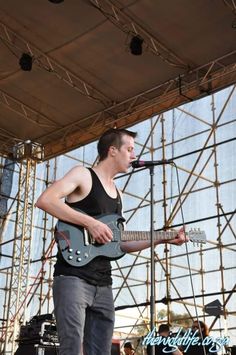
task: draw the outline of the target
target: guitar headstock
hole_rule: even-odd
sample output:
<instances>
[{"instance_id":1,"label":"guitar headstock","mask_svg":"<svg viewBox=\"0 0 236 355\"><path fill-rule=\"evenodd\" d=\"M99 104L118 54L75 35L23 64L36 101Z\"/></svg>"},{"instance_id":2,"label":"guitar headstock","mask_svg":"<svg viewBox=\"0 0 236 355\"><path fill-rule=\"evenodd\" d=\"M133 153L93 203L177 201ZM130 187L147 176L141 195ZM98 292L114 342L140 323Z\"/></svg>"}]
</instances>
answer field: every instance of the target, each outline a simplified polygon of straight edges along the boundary
<instances>
[{"instance_id":1,"label":"guitar headstock","mask_svg":"<svg viewBox=\"0 0 236 355\"><path fill-rule=\"evenodd\" d=\"M204 231L202 231L199 229L193 228L195 229L188 230L190 231L186 233L189 238L190 241L195 243L200 244L198 243L205 244L206 242L206 235Z\"/></svg>"}]
</instances>

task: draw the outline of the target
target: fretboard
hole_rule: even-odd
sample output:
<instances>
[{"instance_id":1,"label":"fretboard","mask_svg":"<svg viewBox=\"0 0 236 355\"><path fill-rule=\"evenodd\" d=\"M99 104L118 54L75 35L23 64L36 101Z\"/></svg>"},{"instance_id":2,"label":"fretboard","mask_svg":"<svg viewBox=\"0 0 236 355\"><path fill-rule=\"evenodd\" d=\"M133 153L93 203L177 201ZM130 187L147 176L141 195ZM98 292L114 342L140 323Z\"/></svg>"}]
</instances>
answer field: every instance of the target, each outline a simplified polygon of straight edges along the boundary
<instances>
[{"instance_id":1,"label":"fretboard","mask_svg":"<svg viewBox=\"0 0 236 355\"><path fill-rule=\"evenodd\" d=\"M122 233L121 240L124 241L133 241L150 240L150 231L125 231L123 232ZM172 230L168 231L154 231L154 240L165 240L173 239L177 234L177 232L175 231L170 231Z\"/></svg>"}]
</instances>

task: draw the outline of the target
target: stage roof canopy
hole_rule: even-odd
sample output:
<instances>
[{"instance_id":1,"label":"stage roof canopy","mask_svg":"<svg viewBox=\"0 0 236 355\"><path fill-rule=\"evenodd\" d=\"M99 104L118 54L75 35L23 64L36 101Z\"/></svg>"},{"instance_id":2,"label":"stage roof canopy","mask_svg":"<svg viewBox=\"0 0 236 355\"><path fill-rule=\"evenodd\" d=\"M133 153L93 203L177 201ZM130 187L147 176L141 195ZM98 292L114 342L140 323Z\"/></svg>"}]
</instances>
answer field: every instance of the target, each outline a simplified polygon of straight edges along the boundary
<instances>
[{"instance_id":1,"label":"stage roof canopy","mask_svg":"<svg viewBox=\"0 0 236 355\"><path fill-rule=\"evenodd\" d=\"M163 1L151 0L65 0L58 4L45 0L36 1L28 0L0 0L0 92L0 153L8 155L24 142L36 144L36 150L44 147L44 159L58 155L95 140L108 127L128 127L151 116L195 99L202 97L236 82L236 52L235 48L236 26L236 15L234 1L228 0L167 0ZM140 55L131 54L130 44L134 44L134 50L143 51Z\"/></svg>"}]
</instances>

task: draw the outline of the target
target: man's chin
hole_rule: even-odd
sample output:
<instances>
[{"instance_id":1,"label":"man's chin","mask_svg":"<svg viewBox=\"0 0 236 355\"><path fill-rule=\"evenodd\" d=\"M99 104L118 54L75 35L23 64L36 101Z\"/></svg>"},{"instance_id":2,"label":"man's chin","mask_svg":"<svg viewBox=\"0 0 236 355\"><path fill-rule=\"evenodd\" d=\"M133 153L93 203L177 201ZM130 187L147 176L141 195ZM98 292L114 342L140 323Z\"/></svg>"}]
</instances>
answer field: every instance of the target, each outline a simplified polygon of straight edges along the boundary
<instances>
[{"instance_id":1,"label":"man's chin","mask_svg":"<svg viewBox=\"0 0 236 355\"><path fill-rule=\"evenodd\" d=\"M120 170L120 173L127 173L129 171L130 165L129 167L123 168Z\"/></svg>"}]
</instances>

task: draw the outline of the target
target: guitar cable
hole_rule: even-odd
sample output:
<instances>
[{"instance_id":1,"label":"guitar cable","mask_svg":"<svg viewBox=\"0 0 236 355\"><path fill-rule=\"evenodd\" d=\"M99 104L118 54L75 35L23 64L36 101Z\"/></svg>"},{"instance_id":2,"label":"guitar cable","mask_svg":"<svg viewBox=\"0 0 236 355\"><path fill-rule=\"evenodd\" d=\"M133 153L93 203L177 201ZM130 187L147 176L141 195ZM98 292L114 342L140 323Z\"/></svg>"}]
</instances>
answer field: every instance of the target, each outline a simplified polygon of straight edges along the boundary
<instances>
[{"instance_id":1,"label":"guitar cable","mask_svg":"<svg viewBox=\"0 0 236 355\"><path fill-rule=\"evenodd\" d=\"M185 243L185 247L187 260L187 264L189 272L190 283L193 296L193 299L195 314L197 321L201 339L202 341L204 340L203 335L200 324L198 310L197 311L197 306L195 294L193 282L192 272L191 271L189 255L188 243ZM173 165L176 171L176 175L177 183L179 198L180 210L183 227L185 233L185 222L183 208L181 197L180 184L179 173L177 165L173 162L170 164ZM207 355L205 345L202 345L204 353L204 355ZM185 241L186 239L186 234L185 236Z\"/></svg>"},{"instance_id":2,"label":"guitar cable","mask_svg":"<svg viewBox=\"0 0 236 355\"><path fill-rule=\"evenodd\" d=\"M67 248L70 248L70 241L69 239L64 232L60 231L56 229L55 230L55 237L57 234L60 238L61 237L61 239L65 240L66 244L67 244ZM58 239L59 239L59 238L55 238Z\"/></svg>"}]
</instances>

